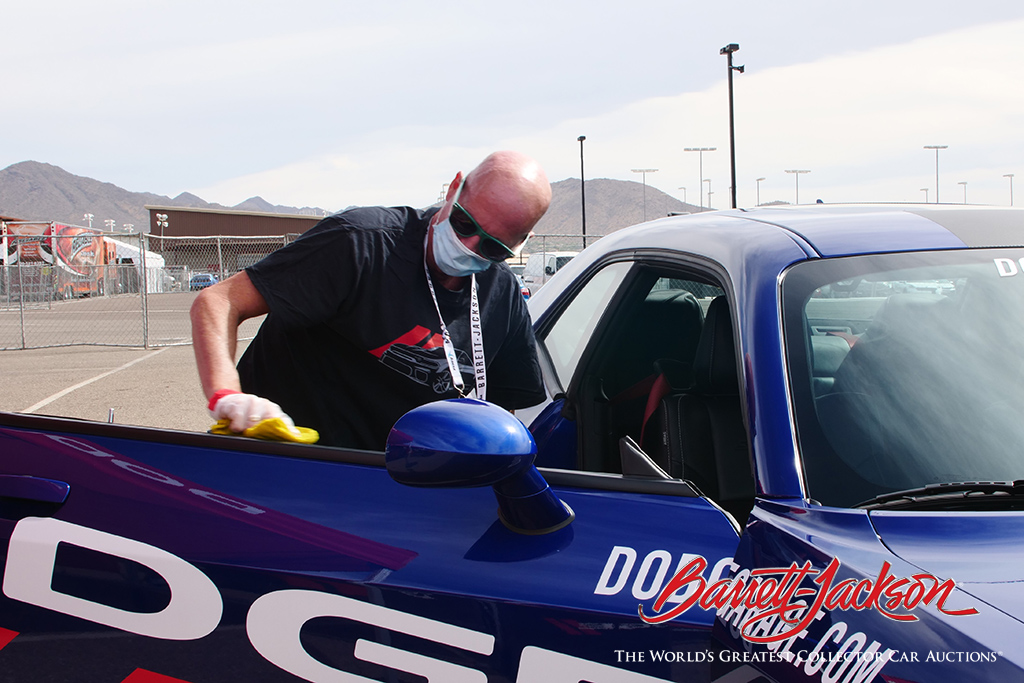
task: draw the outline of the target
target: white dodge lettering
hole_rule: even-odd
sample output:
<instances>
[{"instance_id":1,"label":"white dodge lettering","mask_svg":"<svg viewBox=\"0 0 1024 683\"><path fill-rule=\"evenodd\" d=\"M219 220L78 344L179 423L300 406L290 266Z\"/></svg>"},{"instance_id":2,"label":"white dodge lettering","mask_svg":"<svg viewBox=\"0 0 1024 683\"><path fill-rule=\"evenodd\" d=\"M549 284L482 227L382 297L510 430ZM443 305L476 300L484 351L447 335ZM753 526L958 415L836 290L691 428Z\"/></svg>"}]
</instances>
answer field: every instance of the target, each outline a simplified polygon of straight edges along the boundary
<instances>
[{"instance_id":1,"label":"white dodge lettering","mask_svg":"<svg viewBox=\"0 0 1024 683\"><path fill-rule=\"evenodd\" d=\"M1000 277L1010 277L1018 274L1018 262L1020 265L1020 269L1024 271L1024 258L1019 259L1016 263L1011 259L1007 258L995 258L994 262L997 268L997 271Z\"/></svg>"},{"instance_id":2,"label":"white dodge lettering","mask_svg":"<svg viewBox=\"0 0 1024 683\"><path fill-rule=\"evenodd\" d=\"M223 607L219 591L210 579L196 567L172 554L147 544L52 518L26 518L18 521L11 536L3 580L3 593L10 598L136 634L170 640L189 640L201 638L212 632L220 622ZM170 587L171 598L167 607L156 613L132 612L55 591L51 587L58 544L62 542L137 562L159 574Z\"/></svg>"},{"instance_id":3,"label":"white dodge lettering","mask_svg":"<svg viewBox=\"0 0 1024 683\"><path fill-rule=\"evenodd\" d=\"M644 601L659 595L672 569L673 557L672 553L663 549L656 549L648 553L641 562L633 580L631 594L636 600ZM638 554L635 549L627 546L614 546L611 551L594 590L595 595L615 595L621 592L626 586L638 559ZM711 574L707 582L713 583L730 571L733 563L732 558L726 557L719 560L711 569ZM669 599L669 603L680 603L686 600L697 588L695 584L689 584L682 593L676 592ZM681 553L672 573L677 573L698 555L690 553Z\"/></svg>"},{"instance_id":4,"label":"white dodge lettering","mask_svg":"<svg viewBox=\"0 0 1024 683\"><path fill-rule=\"evenodd\" d=\"M251 645L267 660L286 671L314 683L374 683L373 679L346 672L324 665L306 652L299 637L302 626L309 620L320 617L346 618L486 655L493 653L495 639L491 635L353 599L316 591L300 590L281 590L263 595L253 603L248 613L246 626ZM432 683L486 683L486 676L481 672L431 658L364 641L358 641L354 652L357 658L422 676Z\"/></svg>"}]
</instances>

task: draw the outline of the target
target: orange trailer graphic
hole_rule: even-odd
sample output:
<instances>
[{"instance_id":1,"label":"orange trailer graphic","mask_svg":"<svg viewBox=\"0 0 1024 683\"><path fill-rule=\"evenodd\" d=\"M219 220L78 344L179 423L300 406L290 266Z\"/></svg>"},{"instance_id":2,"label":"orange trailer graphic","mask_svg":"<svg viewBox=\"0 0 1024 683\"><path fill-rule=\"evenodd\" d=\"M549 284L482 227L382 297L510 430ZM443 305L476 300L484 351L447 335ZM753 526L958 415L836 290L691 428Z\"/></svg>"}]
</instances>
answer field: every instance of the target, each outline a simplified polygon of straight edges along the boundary
<instances>
[{"instance_id":1,"label":"orange trailer graphic","mask_svg":"<svg viewBox=\"0 0 1024 683\"><path fill-rule=\"evenodd\" d=\"M5 264L12 266L20 264L25 265L52 266L48 270L52 279L52 285L55 296L66 299L102 295L113 292L118 282L117 269L118 256L115 243L103 236L99 231L88 228L54 223L26 223L5 223L4 254Z\"/></svg>"}]
</instances>

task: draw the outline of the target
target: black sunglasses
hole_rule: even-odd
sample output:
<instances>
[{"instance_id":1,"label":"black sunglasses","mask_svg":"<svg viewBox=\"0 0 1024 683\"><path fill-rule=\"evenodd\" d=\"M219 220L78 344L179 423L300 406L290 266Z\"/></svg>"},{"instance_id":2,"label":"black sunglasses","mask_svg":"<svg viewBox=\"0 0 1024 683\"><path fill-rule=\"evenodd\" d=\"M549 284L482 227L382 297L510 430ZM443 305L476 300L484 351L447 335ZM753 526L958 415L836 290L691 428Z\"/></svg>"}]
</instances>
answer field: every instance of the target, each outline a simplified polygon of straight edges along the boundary
<instances>
[{"instance_id":1,"label":"black sunglasses","mask_svg":"<svg viewBox=\"0 0 1024 683\"><path fill-rule=\"evenodd\" d=\"M516 253L502 242L485 231L466 209L456 201L453 205L453 209L449 218L450 224L457 235L466 238L478 235L482 238L479 244L479 254L489 260L497 262L503 261L516 255Z\"/></svg>"}]
</instances>

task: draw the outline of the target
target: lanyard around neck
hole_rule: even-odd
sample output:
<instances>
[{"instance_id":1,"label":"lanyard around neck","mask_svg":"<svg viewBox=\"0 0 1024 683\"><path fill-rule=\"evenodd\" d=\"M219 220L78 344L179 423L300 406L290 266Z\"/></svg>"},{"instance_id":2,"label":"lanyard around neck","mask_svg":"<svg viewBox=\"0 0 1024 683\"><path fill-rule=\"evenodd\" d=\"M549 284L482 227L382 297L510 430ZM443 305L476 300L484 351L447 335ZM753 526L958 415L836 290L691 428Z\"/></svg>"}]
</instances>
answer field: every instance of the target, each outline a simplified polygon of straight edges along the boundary
<instances>
[{"instance_id":1,"label":"lanyard around neck","mask_svg":"<svg viewBox=\"0 0 1024 683\"><path fill-rule=\"evenodd\" d=\"M482 334L482 326L475 277L473 273L470 280L470 326L474 373L476 386L475 397L481 400L486 400L486 374ZM439 318L444 351L452 378L452 383L461 396L466 396L464 389L465 385L459 365L454 345L440 309L433 283L424 254L424 268L429 291Z\"/></svg>"}]
</instances>

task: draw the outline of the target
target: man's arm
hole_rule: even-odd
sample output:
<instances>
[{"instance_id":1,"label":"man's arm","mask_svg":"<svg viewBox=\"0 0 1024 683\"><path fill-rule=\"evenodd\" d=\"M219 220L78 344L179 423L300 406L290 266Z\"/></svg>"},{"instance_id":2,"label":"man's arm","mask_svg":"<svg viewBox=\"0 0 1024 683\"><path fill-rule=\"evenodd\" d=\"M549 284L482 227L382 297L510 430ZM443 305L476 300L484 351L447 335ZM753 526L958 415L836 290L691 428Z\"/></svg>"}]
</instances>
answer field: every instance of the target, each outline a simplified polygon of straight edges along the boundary
<instances>
[{"instance_id":1,"label":"man's arm","mask_svg":"<svg viewBox=\"0 0 1024 683\"><path fill-rule=\"evenodd\" d=\"M247 319L268 313L269 309L263 297L252 283L246 272L242 271L227 279L200 292L190 310L193 344L198 370L204 393L208 400L217 390L226 389L240 391L240 380L235 365L238 326Z\"/></svg>"},{"instance_id":2,"label":"man's arm","mask_svg":"<svg viewBox=\"0 0 1024 683\"><path fill-rule=\"evenodd\" d=\"M235 364L238 326L247 319L268 313L269 309L265 300L252 283L246 272L242 271L224 281L201 291L190 310L194 351L204 394L210 402L208 408L216 419L229 418L231 431L242 432L268 418L281 417L289 427L293 427L291 419L274 403L262 397L241 393L240 379Z\"/></svg>"}]
</instances>

